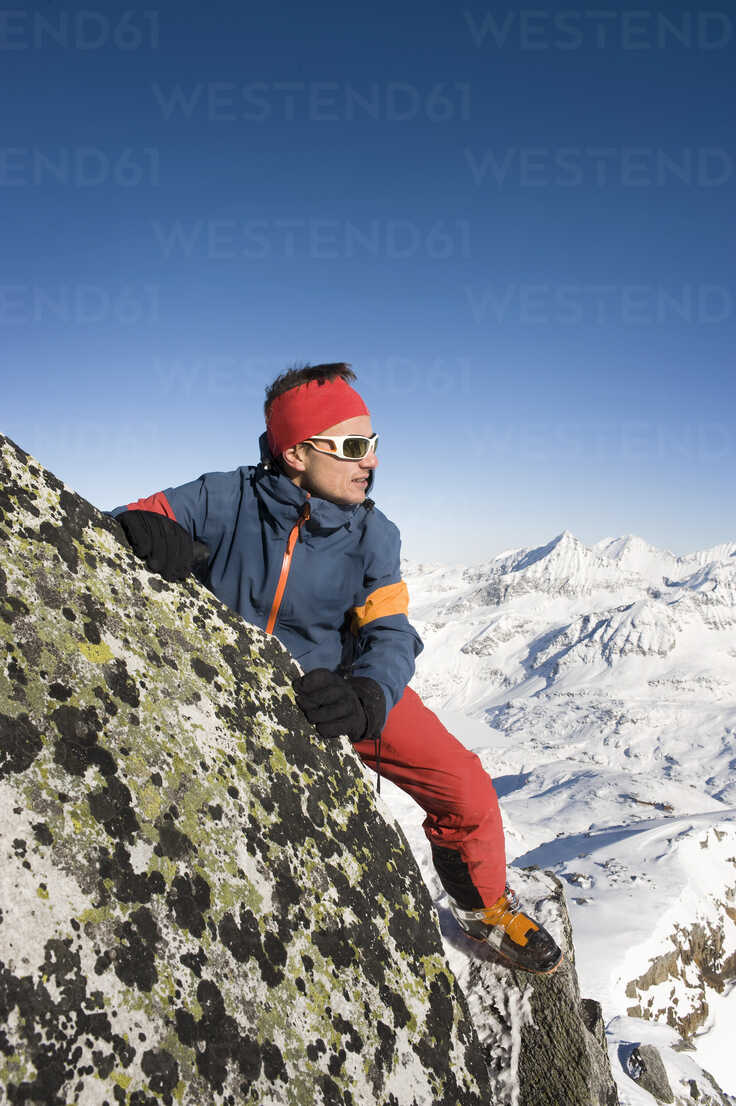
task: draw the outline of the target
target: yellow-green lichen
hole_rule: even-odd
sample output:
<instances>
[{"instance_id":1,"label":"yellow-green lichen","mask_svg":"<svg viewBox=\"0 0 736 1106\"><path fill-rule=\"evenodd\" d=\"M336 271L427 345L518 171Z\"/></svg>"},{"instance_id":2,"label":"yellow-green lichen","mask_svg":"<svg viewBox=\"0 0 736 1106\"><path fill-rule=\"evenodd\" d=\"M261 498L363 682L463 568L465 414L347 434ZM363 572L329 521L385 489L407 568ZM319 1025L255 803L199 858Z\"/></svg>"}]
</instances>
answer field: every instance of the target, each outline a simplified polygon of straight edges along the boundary
<instances>
[{"instance_id":1,"label":"yellow-green lichen","mask_svg":"<svg viewBox=\"0 0 736 1106\"><path fill-rule=\"evenodd\" d=\"M85 656L87 660L96 665L106 664L113 659L113 654L109 646L104 642L96 644L86 641L78 642L78 650Z\"/></svg>"}]
</instances>

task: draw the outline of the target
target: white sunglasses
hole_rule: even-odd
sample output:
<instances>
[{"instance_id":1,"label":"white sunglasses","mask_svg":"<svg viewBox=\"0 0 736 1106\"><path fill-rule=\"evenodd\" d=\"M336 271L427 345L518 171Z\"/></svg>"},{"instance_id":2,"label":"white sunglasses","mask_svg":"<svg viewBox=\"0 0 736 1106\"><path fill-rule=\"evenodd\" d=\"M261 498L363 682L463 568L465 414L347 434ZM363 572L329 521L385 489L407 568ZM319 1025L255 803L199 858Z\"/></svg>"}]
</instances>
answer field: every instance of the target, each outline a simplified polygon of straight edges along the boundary
<instances>
[{"instance_id":1,"label":"white sunglasses","mask_svg":"<svg viewBox=\"0 0 736 1106\"><path fill-rule=\"evenodd\" d=\"M349 460L359 460L365 458L369 453L377 451L378 435L365 436L352 434L348 435L325 437L318 436L314 438L305 439L305 441L318 451L340 459ZM326 443L326 447L317 445L316 442Z\"/></svg>"}]
</instances>

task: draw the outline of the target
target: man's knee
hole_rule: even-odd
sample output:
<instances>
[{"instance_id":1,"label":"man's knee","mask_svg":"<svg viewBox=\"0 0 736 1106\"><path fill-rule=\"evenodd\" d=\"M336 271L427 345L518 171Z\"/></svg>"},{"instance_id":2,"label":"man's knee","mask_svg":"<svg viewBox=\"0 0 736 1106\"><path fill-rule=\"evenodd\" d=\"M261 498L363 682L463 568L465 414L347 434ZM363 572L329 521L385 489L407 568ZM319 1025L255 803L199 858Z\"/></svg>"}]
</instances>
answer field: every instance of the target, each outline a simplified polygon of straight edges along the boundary
<instances>
[{"instance_id":1,"label":"man's knee","mask_svg":"<svg viewBox=\"0 0 736 1106\"><path fill-rule=\"evenodd\" d=\"M477 754L469 754L463 761L459 777L460 801L463 813L463 820L466 825L480 825L489 817L495 817L498 807L497 797L490 775L485 771Z\"/></svg>"}]
</instances>

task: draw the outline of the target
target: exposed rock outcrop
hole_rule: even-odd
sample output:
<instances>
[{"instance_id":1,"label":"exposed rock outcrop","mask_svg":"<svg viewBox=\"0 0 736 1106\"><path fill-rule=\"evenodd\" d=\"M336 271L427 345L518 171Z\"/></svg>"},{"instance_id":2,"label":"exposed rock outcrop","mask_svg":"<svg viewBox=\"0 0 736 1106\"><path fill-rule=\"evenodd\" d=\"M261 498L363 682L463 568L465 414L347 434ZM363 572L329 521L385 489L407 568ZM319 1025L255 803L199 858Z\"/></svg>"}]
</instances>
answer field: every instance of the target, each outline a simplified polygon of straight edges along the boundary
<instances>
[{"instance_id":1,"label":"exposed rock outcrop","mask_svg":"<svg viewBox=\"0 0 736 1106\"><path fill-rule=\"evenodd\" d=\"M290 682L297 669L279 643L248 626L195 582L174 586L148 574L118 538L117 527L10 442L0 437L0 847L2 855L0 942L0 1077L8 1103L44 1102L44 1106L130 1106L234 1104L476 1106L492 1101L483 1055L462 992L447 966L429 897L401 833L378 813L369 783L352 751L318 741L294 703Z\"/></svg>"},{"instance_id":2,"label":"exposed rock outcrop","mask_svg":"<svg viewBox=\"0 0 736 1106\"><path fill-rule=\"evenodd\" d=\"M732 917L733 907L727 902L723 902L724 919L716 923L704 921L687 926L676 926L670 940L674 947L668 952L652 960L647 971L627 984L625 996L638 1002L627 1009L628 1015L667 1023L686 1039L703 1027L709 1017L708 987L719 993L736 977L736 953L727 954L724 927Z\"/></svg>"},{"instance_id":3,"label":"exposed rock outcrop","mask_svg":"<svg viewBox=\"0 0 736 1106\"><path fill-rule=\"evenodd\" d=\"M514 886L532 913L552 932L565 952L565 961L552 976L532 976L499 967L490 951L484 958L476 952L469 964L468 976L461 979L476 1026L486 1028L481 1036L493 1085L492 1102L498 1106L615 1106L619 1101L606 1046L604 1025L599 1004L592 1000L581 1000L575 966L571 929L561 883L549 872L512 870ZM448 938L461 947L465 939L452 932L450 921L442 919Z\"/></svg>"},{"instance_id":4,"label":"exposed rock outcrop","mask_svg":"<svg viewBox=\"0 0 736 1106\"><path fill-rule=\"evenodd\" d=\"M667 1104L674 1102L674 1096L658 1049L651 1045L642 1045L635 1048L629 1056L627 1069L632 1078L645 1090L655 1097L659 1102Z\"/></svg>"},{"instance_id":5,"label":"exposed rock outcrop","mask_svg":"<svg viewBox=\"0 0 736 1106\"><path fill-rule=\"evenodd\" d=\"M724 1092L710 1073L700 1065L696 1051L691 1043L678 1036L677 1032L668 1026L622 1016L611 1019L607 1028L609 1047L615 1048L618 1063L620 1086L628 1089L632 1080L654 1097L655 1102L671 1103L675 1106L736 1106L736 1097ZM630 1101L630 1095L624 1091L623 1100Z\"/></svg>"}]
</instances>

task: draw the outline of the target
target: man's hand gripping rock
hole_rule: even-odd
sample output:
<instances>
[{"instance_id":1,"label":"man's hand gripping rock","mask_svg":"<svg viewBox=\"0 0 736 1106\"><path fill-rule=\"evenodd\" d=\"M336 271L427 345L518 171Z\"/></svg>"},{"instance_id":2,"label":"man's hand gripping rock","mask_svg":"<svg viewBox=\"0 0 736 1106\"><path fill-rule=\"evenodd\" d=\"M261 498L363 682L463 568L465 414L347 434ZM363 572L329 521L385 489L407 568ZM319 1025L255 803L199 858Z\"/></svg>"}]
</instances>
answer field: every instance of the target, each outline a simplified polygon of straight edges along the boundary
<instances>
[{"instance_id":1,"label":"man's hand gripping rock","mask_svg":"<svg viewBox=\"0 0 736 1106\"><path fill-rule=\"evenodd\" d=\"M297 703L311 722L323 737L330 738L347 735L351 742L377 738L385 723L386 705L384 693L377 682L367 677L346 677L324 668L317 668L294 682Z\"/></svg>"}]
</instances>

